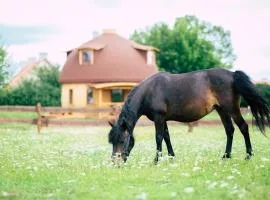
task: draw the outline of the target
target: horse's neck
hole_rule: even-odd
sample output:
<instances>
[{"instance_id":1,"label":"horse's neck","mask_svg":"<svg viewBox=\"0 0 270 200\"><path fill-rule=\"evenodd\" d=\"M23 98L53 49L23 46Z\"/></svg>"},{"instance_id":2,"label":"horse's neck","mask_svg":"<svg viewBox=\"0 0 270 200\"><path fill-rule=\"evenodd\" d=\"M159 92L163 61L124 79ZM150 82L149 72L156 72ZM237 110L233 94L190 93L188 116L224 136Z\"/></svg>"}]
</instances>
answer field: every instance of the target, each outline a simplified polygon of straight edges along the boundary
<instances>
[{"instance_id":1,"label":"horse's neck","mask_svg":"<svg viewBox=\"0 0 270 200\"><path fill-rule=\"evenodd\" d=\"M136 123L140 117L141 116L139 112L140 106L140 102L136 102L131 100L126 104L124 105L121 113L119 117L119 120L124 120L124 121L126 124L128 129L132 132L136 124Z\"/></svg>"},{"instance_id":2,"label":"horse's neck","mask_svg":"<svg viewBox=\"0 0 270 200\"><path fill-rule=\"evenodd\" d=\"M132 94L127 98L129 98L125 103L121 112L120 117L123 117L124 121L126 121L128 126L128 129L133 130L135 125L136 125L137 120L139 119L141 115L140 112L141 103L143 99L143 95L145 91L142 86L140 86L135 89L136 90L131 92Z\"/></svg>"},{"instance_id":3,"label":"horse's neck","mask_svg":"<svg viewBox=\"0 0 270 200\"><path fill-rule=\"evenodd\" d=\"M127 128L132 132L132 130L133 130L136 123L138 119L138 116L136 111L132 110L125 105L123 108L121 114L120 112L119 120L117 121L122 122L124 122L125 123Z\"/></svg>"}]
</instances>

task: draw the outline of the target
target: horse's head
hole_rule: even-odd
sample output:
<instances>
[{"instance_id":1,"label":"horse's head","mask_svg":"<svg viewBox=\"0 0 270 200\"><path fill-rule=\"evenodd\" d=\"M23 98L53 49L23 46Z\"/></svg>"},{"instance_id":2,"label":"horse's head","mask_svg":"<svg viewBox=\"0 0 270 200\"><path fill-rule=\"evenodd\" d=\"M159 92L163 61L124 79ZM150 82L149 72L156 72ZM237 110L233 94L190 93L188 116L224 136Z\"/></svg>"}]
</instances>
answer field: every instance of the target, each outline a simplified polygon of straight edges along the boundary
<instances>
[{"instance_id":1,"label":"horse's head","mask_svg":"<svg viewBox=\"0 0 270 200\"><path fill-rule=\"evenodd\" d=\"M113 121L109 121L109 123L111 126L112 127L109 133L109 144L110 142L113 146L112 157L113 162L121 160L124 160L125 163L133 147L135 142L132 133L129 132L125 124L126 123L121 123Z\"/></svg>"}]
</instances>

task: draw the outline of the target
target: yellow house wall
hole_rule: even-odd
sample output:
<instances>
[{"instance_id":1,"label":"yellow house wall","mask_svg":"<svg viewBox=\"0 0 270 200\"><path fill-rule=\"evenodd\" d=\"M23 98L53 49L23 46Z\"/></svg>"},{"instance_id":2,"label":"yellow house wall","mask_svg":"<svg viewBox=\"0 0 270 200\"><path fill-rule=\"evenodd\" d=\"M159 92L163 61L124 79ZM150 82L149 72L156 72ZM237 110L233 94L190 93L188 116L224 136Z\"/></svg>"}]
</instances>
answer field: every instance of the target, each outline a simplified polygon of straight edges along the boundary
<instances>
[{"instance_id":1,"label":"yellow house wall","mask_svg":"<svg viewBox=\"0 0 270 200\"><path fill-rule=\"evenodd\" d=\"M131 90L124 90L124 100L126 100L130 91Z\"/></svg>"},{"instance_id":2,"label":"yellow house wall","mask_svg":"<svg viewBox=\"0 0 270 200\"><path fill-rule=\"evenodd\" d=\"M93 88L93 103L89 104L87 104L87 94L88 84L64 84L62 85L61 98L61 104L63 108L83 108L87 107L91 108L102 107L102 102L104 102L104 98L106 103L110 103L110 99L107 98L111 96L107 96L110 95L110 91L105 92L105 94L103 93L102 89L97 89ZM73 91L73 100L72 104L70 104L69 99L69 90L72 89ZM104 97L102 96L104 95L106 96Z\"/></svg>"},{"instance_id":3,"label":"yellow house wall","mask_svg":"<svg viewBox=\"0 0 270 200\"><path fill-rule=\"evenodd\" d=\"M85 106L87 102L87 98L86 93L87 89L87 85L83 84L64 84L62 85L61 98L61 103L62 107L67 108L80 108L85 107ZM73 91L73 100L72 104L70 104L69 99L69 92L71 88Z\"/></svg>"},{"instance_id":4,"label":"yellow house wall","mask_svg":"<svg viewBox=\"0 0 270 200\"><path fill-rule=\"evenodd\" d=\"M101 88L96 85L82 84L62 84L61 99L61 104L63 108L86 108L84 107L92 108L103 107L107 107L113 104L115 104L119 105L119 103L112 103L111 100L111 89L109 88ZM87 90L89 86L93 88L93 103L89 104L87 104ZM69 90L72 89L73 91L73 100L72 104L70 104L69 99ZM126 100L127 97L130 90L131 89L124 89L124 99ZM126 86L132 88L131 84L130 86Z\"/></svg>"},{"instance_id":5,"label":"yellow house wall","mask_svg":"<svg viewBox=\"0 0 270 200\"><path fill-rule=\"evenodd\" d=\"M111 101L111 91L107 89L105 89L102 91L103 95L103 102L106 103L110 103Z\"/></svg>"},{"instance_id":6,"label":"yellow house wall","mask_svg":"<svg viewBox=\"0 0 270 200\"><path fill-rule=\"evenodd\" d=\"M99 107L102 101L102 97L101 90L99 89L94 89L93 87L93 96L94 100L92 104L88 104L87 107Z\"/></svg>"}]
</instances>

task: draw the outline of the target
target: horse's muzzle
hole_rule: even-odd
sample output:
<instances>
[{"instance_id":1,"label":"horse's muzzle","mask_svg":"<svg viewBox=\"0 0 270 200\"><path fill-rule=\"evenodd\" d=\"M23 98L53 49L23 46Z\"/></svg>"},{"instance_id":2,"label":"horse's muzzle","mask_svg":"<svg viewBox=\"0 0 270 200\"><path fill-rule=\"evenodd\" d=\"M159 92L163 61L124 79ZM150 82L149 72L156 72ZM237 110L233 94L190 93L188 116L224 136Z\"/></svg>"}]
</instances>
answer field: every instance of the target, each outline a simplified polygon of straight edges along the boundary
<instances>
[{"instance_id":1,"label":"horse's muzzle","mask_svg":"<svg viewBox=\"0 0 270 200\"><path fill-rule=\"evenodd\" d=\"M128 157L126 154L127 153L114 153L111 158L113 159L111 160L115 163L120 163L118 162L122 161L126 162Z\"/></svg>"}]
</instances>

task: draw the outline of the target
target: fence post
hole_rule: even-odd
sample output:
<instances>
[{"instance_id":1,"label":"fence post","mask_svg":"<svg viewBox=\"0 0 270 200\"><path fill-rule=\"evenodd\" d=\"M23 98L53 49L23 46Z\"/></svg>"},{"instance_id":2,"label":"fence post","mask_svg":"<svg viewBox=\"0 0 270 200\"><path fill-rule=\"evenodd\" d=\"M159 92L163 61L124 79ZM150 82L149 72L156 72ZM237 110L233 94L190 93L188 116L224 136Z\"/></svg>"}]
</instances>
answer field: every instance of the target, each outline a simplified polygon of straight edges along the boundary
<instances>
[{"instance_id":1,"label":"fence post","mask_svg":"<svg viewBox=\"0 0 270 200\"><path fill-rule=\"evenodd\" d=\"M38 102L36 106L37 118L37 129L39 135L42 126L42 122L41 109L41 104Z\"/></svg>"},{"instance_id":2,"label":"fence post","mask_svg":"<svg viewBox=\"0 0 270 200\"><path fill-rule=\"evenodd\" d=\"M112 105L110 106L112 110L111 109L110 115L115 116L116 112L116 106L114 105Z\"/></svg>"},{"instance_id":3,"label":"fence post","mask_svg":"<svg viewBox=\"0 0 270 200\"><path fill-rule=\"evenodd\" d=\"M187 123L188 127L188 133L192 133L193 131L193 124L191 123Z\"/></svg>"}]
</instances>

